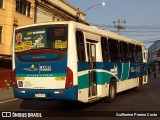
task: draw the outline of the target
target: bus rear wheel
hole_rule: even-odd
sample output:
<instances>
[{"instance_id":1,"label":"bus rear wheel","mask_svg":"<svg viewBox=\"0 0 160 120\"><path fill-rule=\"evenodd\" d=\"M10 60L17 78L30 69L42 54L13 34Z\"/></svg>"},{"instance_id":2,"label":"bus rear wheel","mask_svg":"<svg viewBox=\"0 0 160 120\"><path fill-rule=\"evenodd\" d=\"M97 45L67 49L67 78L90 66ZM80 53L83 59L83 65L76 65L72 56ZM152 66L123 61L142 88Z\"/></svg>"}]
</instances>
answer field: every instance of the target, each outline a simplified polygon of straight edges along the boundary
<instances>
[{"instance_id":1,"label":"bus rear wheel","mask_svg":"<svg viewBox=\"0 0 160 120\"><path fill-rule=\"evenodd\" d=\"M116 94L116 83L117 82L111 81L109 87L109 95L108 96L104 98L104 102L111 103L114 101Z\"/></svg>"}]
</instances>

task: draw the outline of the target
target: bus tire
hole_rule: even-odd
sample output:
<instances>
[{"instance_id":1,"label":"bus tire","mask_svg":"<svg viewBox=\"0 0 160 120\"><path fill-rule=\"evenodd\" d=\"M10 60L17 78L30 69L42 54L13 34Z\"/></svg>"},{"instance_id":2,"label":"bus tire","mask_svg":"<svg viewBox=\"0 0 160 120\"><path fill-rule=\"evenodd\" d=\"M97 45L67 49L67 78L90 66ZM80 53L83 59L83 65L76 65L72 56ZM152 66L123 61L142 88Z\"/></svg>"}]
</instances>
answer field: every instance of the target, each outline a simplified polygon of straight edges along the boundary
<instances>
[{"instance_id":1,"label":"bus tire","mask_svg":"<svg viewBox=\"0 0 160 120\"><path fill-rule=\"evenodd\" d=\"M104 98L104 102L111 103L113 102L115 97L116 97L116 82L115 81L111 81L109 87L109 95L108 96Z\"/></svg>"}]
</instances>

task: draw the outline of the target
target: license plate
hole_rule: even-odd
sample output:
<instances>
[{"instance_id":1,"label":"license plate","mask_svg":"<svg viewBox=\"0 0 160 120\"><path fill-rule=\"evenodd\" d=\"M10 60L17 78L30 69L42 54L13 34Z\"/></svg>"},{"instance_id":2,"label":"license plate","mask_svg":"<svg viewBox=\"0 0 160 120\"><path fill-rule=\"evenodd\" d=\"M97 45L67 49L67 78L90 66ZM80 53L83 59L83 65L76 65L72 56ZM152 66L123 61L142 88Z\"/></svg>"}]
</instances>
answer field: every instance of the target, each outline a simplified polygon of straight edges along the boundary
<instances>
[{"instance_id":1,"label":"license plate","mask_svg":"<svg viewBox=\"0 0 160 120\"><path fill-rule=\"evenodd\" d=\"M34 95L36 96L34 97L39 97L43 98L47 96L43 93L38 93Z\"/></svg>"}]
</instances>

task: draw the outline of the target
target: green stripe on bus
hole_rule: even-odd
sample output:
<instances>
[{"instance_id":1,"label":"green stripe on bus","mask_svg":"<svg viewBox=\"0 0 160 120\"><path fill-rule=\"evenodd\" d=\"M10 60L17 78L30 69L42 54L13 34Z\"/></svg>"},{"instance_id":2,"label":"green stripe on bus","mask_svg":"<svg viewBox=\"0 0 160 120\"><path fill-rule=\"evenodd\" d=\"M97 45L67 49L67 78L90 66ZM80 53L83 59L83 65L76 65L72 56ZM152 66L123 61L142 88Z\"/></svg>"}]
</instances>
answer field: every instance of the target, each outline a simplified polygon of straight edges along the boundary
<instances>
[{"instance_id":1,"label":"green stripe on bus","mask_svg":"<svg viewBox=\"0 0 160 120\"><path fill-rule=\"evenodd\" d=\"M97 72L97 84L99 85L103 85L105 83L109 83L111 78L114 77L113 75L108 73L102 72Z\"/></svg>"},{"instance_id":2,"label":"green stripe on bus","mask_svg":"<svg viewBox=\"0 0 160 120\"><path fill-rule=\"evenodd\" d=\"M102 85L106 83L109 83L111 78L114 77L116 77L111 74L103 72L97 72L96 75L97 85ZM90 88L89 87L89 74L84 74L86 75L79 76L78 79L78 89Z\"/></svg>"},{"instance_id":3,"label":"green stripe on bus","mask_svg":"<svg viewBox=\"0 0 160 120\"><path fill-rule=\"evenodd\" d=\"M122 73L121 80L124 80L128 79L129 71L129 63L125 63L121 64L124 65L122 67L123 71L122 69L123 72Z\"/></svg>"},{"instance_id":4,"label":"green stripe on bus","mask_svg":"<svg viewBox=\"0 0 160 120\"><path fill-rule=\"evenodd\" d=\"M89 74L84 74L86 75L79 76L78 79L78 89L88 88L89 86Z\"/></svg>"},{"instance_id":5,"label":"green stripe on bus","mask_svg":"<svg viewBox=\"0 0 160 120\"><path fill-rule=\"evenodd\" d=\"M18 74L15 76L20 77L65 77L66 75L66 73L61 73L63 74Z\"/></svg>"}]
</instances>

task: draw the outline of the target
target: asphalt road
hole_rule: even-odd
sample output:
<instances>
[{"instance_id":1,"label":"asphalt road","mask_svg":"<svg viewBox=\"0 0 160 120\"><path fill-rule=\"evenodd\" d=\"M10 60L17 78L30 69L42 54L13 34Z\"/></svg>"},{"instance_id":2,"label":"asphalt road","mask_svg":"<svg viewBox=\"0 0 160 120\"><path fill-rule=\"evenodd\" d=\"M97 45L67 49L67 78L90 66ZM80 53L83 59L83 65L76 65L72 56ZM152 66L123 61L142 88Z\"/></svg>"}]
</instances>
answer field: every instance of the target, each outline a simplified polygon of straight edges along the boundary
<instances>
[{"instance_id":1,"label":"asphalt road","mask_svg":"<svg viewBox=\"0 0 160 120\"><path fill-rule=\"evenodd\" d=\"M122 117L118 117L124 112L124 113L129 114L134 114L144 113L144 116L145 115L144 111L148 111L147 114L149 111L149 114L156 113L158 110L160 114L160 79L154 79L150 78L148 84L144 85L142 88L139 92L135 92L134 90L129 90L124 92L117 95L115 101L112 103L105 103L101 102L101 101L88 104L79 103L75 102L71 102L53 101L32 100L25 100L17 99L3 103L0 103L0 111L16 111L20 112L27 111L32 112L36 111L37 112L48 111L43 113L45 114L43 115L47 114L50 116L59 116L54 118L54 120L57 119L61 119L66 117L67 116L65 115L70 115L73 117L67 117L70 120L75 118L78 119L94 119L92 118L99 120L103 119L107 120L116 119L118 120L123 118ZM160 119L160 117L147 117L147 119L152 119ZM125 117L125 119L130 120L135 119L135 117ZM117 114L117 118L116 116L115 118L111 117L115 115L116 114ZM146 120L146 117L142 117L140 118ZM49 119L53 119L53 118L46 118ZM23 119L25 118L21 118L19 119ZM107 117L104 116L106 115ZM95 117L98 116L100 117Z\"/></svg>"}]
</instances>

